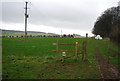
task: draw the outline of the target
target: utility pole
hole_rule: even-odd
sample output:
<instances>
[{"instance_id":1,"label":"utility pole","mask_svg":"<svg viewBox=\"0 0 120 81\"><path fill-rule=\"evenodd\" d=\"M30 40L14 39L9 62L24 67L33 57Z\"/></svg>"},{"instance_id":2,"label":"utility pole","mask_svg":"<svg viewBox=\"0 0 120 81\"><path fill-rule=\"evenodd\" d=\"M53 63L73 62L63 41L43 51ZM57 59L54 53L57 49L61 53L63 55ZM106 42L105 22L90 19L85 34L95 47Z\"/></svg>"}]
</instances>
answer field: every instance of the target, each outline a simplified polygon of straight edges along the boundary
<instances>
[{"instance_id":1,"label":"utility pole","mask_svg":"<svg viewBox=\"0 0 120 81\"><path fill-rule=\"evenodd\" d=\"M27 13L27 8L28 10L27 6L28 2L25 2L25 37L27 37L27 19L29 16Z\"/></svg>"}]
</instances>

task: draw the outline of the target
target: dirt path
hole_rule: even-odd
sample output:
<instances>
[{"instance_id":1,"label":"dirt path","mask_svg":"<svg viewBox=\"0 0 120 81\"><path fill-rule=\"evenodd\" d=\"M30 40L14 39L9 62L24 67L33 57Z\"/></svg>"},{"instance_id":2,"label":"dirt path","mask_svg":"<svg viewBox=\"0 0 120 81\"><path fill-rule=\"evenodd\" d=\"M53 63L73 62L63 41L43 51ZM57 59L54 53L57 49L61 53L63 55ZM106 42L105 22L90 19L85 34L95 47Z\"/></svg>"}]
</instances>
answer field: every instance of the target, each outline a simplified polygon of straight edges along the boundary
<instances>
[{"instance_id":1,"label":"dirt path","mask_svg":"<svg viewBox=\"0 0 120 81\"><path fill-rule=\"evenodd\" d=\"M109 51L113 54L120 56L120 52L119 54L116 50L115 52L112 48L109 48Z\"/></svg>"},{"instance_id":2,"label":"dirt path","mask_svg":"<svg viewBox=\"0 0 120 81\"><path fill-rule=\"evenodd\" d=\"M118 73L117 67L116 69L112 64L108 63L106 59L102 56L98 48L96 46L95 48L95 52L96 50L95 55L97 62L97 64L101 72L101 75L103 79L118 79L119 74ZM120 77L119 77L119 78L120 78Z\"/></svg>"}]
</instances>

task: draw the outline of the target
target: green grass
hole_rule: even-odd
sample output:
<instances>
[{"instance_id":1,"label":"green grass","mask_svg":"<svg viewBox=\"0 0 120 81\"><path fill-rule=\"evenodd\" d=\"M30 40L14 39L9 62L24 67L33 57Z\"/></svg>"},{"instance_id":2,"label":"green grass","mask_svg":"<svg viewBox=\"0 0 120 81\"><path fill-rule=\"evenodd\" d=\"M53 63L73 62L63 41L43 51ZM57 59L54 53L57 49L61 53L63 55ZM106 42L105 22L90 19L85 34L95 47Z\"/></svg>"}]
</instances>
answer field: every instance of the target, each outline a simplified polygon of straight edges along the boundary
<instances>
[{"instance_id":1,"label":"green grass","mask_svg":"<svg viewBox=\"0 0 120 81\"><path fill-rule=\"evenodd\" d=\"M109 50L109 48L111 48L118 52L116 49L120 49L119 47L114 45L110 42L105 40L97 40L95 41L101 52L101 53L108 61L109 62L118 68L120 67L119 60L119 56L115 55L117 54L112 54Z\"/></svg>"},{"instance_id":2,"label":"green grass","mask_svg":"<svg viewBox=\"0 0 120 81\"><path fill-rule=\"evenodd\" d=\"M57 53L53 52L52 50L56 49L56 46L53 46L52 43L55 43L58 39L59 41L59 43L70 43L74 44L77 39L79 42L79 52L81 49L82 45L82 41L86 39L74 38L42 38L34 37L32 38L3 38L2 45L2 49L3 67L3 71L2 71L4 76L6 76L2 78L13 79L19 79L17 78L24 79L96 79L101 77L100 74L99 70L96 64L96 60L94 56L95 52L93 45L94 42L98 43L100 41L97 41L93 39L88 39L87 52L87 56L88 60L86 61L82 61L81 59L81 55L80 55L77 57L72 57L67 59L63 62L56 60L62 57L61 54L62 54L61 52ZM76 48L73 46L60 46L59 49L67 49L71 50ZM103 41L99 43L100 47L101 48L105 46L100 45L106 41ZM65 54L69 55L73 54L72 52L68 52ZM101 51L104 50L103 48ZM104 53L103 51L102 53Z\"/></svg>"},{"instance_id":3,"label":"green grass","mask_svg":"<svg viewBox=\"0 0 120 81\"><path fill-rule=\"evenodd\" d=\"M115 43L108 42L108 46L119 53L120 53L120 47L119 46L114 44Z\"/></svg>"}]
</instances>

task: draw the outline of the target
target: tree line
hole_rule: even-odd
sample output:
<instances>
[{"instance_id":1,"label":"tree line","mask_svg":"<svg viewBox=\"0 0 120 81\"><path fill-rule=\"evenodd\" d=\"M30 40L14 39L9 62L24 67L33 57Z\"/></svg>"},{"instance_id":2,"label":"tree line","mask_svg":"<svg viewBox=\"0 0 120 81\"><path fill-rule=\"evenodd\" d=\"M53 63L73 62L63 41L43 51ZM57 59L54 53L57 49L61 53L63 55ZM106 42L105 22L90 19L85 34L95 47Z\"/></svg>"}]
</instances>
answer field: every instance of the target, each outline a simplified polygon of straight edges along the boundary
<instances>
[{"instance_id":1,"label":"tree line","mask_svg":"<svg viewBox=\"0 0 120 81\"><path fill-rule=\"evenodd\" d=\"M94 25L94 27L92 33L96 35L100 35L104 38L105 37L109 37L111 41L116 42L118 42L119 44L120 38L119 40L120 36L120 7L119 6L117 7L112 7L104 11L100 17L98 17Z\"/></svg>"}]
</instances>

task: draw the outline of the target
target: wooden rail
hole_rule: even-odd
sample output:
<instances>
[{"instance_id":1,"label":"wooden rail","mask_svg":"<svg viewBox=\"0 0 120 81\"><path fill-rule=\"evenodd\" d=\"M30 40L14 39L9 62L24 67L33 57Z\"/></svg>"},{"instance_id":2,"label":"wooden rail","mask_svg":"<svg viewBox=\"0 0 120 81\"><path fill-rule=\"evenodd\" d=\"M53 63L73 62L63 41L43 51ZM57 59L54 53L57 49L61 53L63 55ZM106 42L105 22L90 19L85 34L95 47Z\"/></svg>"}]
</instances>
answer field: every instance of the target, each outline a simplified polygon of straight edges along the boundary
<instances>
[{"instance_id":1,"label":"wooden rail","mask_svg":"<svg viewBox=\"0 0 120 81\"><path fill-rule=\"evenodd\" d=\"M51 51L58 52L75 52L75 50L53 50Z\"/></svg>"},{"instance_id":2,"label":"wooden rail","mask_svg":"<svg viewBox=\"0 0 120 81\"><path fill-rule=\"evenodd\" d=\"M63 43L58 44L61 45L71 45L76 46L76 44L71 44Z\"/></svg>"}]
</instances>

